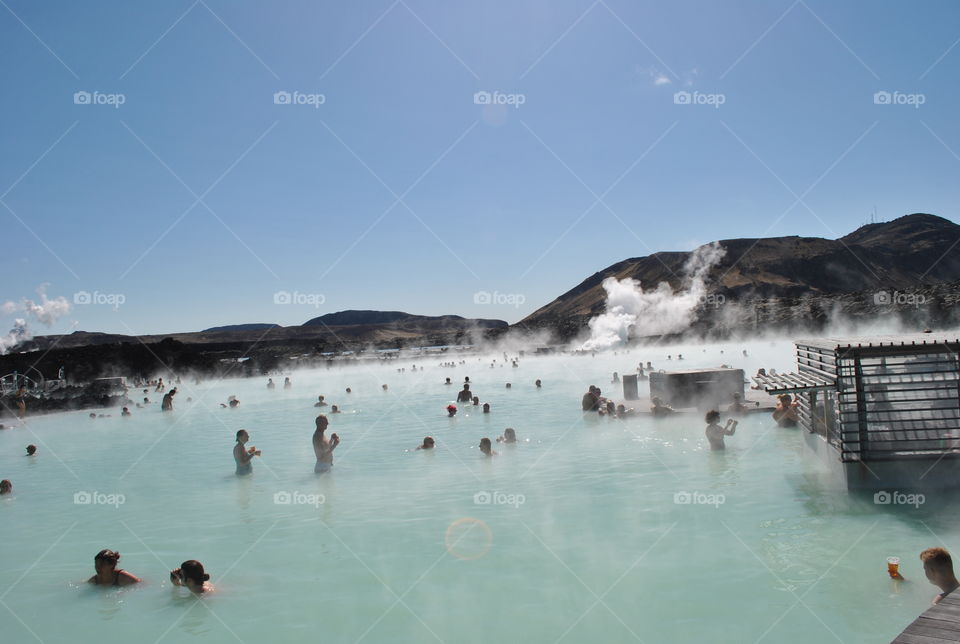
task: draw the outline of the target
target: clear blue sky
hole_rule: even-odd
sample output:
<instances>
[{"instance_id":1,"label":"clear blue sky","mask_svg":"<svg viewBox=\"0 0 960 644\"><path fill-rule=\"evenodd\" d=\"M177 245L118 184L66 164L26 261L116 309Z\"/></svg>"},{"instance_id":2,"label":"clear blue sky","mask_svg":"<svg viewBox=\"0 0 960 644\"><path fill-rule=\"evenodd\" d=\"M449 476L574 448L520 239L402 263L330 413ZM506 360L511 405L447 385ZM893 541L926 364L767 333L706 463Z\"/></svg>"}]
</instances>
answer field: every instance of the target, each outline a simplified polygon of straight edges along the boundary
<instances>
[{"instance_id":1,"label":"clear blue sky","mask_svg":"<svg viewBox=\"0 0 960 644\"><path fill-rule=\"evenodd\" d=\"M297 324L322 313L354 308L499 318L514 322L613 262L662 250L686 250L713 239L778 235L841 236L867 221L874 206L881 221L920 211L958 220L960 5L949 0L921 2L635 2L628 0L429 2L423 0L336 2L177 0L153 3L4 0L0 5L0 188L4 246L0 301L19 300L46 282L49 296L122 294L123 305L78 304L47 333L76 329L159 334L248 321ZM274 103L277 91L324 95L323 105ZM75 104L74 93L84 91L120 95L124 104ZM478 90L520 96L520 106L475 104ZM875 91L909 95L922 95L923 105L874 103ZM676 104L673 95L684 90L696 100L723 104ZM300 294L299 303L275 304L279 291ZM492 305L474 302L479 291L499 294Z\"/></svg>"}]
</instances>

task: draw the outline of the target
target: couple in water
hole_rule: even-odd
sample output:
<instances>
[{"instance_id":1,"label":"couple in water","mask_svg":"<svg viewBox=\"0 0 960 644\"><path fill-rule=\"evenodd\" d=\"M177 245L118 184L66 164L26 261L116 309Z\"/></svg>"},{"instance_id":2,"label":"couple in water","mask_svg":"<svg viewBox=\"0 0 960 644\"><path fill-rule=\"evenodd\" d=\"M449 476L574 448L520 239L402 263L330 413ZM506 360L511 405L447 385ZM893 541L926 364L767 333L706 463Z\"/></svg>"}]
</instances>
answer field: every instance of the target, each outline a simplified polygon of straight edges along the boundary
<instances>
[{"instance_id":1,"label":"couple in water","mask_svg":"<svg viewBox=\"0 0 960 644\"><path fill-rule=\"evenodd\" d=\"M326 416L321 414L316 419L316 427L312 441L317 461L315 467L315 473L326 473L332 469L333 461L333 452L340 443L340 438L335 432L328 438L324 435L329 423ZM252 446L247 449L246 444L249 440L249 435L246 430L242 429L236 433L236 443L233 452L237 467L236 475L248 475L252 473L252 461L255 456L261 456L261 451Z\"/></svg>"},{"instance_id":2,"label":"couple in water","mask_svg":"<svg viewBox=\"0 0 960 644\"><path fill-rule=\"evenodd\" d=\"M95 556L95 574L87 582L93 585L106 586L126 586L139 583L141 579L118 566L120 554L114 550L104 549ZM191 591L198 594L212 591L213 587L209 582L210 575L205 572L203 566L199 561L189 560L182 563L180 568L170 571L170 579L174 586L186 587Z\"/></svg>"}]
</instances>

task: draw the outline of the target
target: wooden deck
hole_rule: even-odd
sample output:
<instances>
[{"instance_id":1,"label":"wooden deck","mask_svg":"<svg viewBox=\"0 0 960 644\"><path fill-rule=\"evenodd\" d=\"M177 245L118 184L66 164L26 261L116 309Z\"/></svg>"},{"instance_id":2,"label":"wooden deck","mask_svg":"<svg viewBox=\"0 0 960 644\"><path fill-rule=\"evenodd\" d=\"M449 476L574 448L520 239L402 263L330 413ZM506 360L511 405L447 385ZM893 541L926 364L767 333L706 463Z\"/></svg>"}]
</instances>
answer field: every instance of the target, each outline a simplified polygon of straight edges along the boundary
<instances>
[{"instance_id":1,"label":"wooden deck","mask_svg":"<svg viewBox=\"0 0 960 644\"><path fill-rule=\"evenodd\" d=\"M936 644L954 642L960 642L960 592L954 592L947 596L938 604L929 608L904 630L891 644Z\"/></svg>"}]
</instances>

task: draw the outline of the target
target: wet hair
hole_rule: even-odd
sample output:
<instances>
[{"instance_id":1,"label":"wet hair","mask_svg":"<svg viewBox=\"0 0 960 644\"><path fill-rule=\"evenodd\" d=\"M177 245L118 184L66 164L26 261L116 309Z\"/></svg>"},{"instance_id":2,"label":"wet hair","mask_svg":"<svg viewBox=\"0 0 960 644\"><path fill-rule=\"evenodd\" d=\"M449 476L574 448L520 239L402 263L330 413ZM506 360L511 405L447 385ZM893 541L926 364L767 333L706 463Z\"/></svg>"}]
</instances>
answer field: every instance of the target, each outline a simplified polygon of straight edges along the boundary
<instances>
[{"instance_id":1,"label":"wet hair","mask_svg":"<svg viewBox=\"0 0 960 644\"><path fill-rule=\"evenodd\" d=\"M35 453L37 449L35 445L31 444L26 447L26 449L27 453L31 455Z\"/></svg>"},{"instance_id":2,"label":"wet hair","mask_svg":"<svg viewBox=\"0 0 960 644\"><path fill-rule=\"evenodd\" d=\"M236 440L240 441L239 440L242 434L247 434L247 432L245 429L241 429L237 431L236 436Z\"/></svg>"},{"instance_id":3,"label":"wet hair","mask_svg":"<svg viewBox=\"0 0 960 644\"><path fill-rule=\"evenodd\" d=\"M719 421L720 417L719 411L715 410L711 410L706 413L705 417L705 421L709 424Z\"/></svg>"},{"instance_id":4,"label":"wet hair","mask_svg":"<svg viewBox=\"0 0 960 644\"><path fill-rule=\"evenodd\" d=\"M210 580L210 575L205 573L202 563L196 560L189 560L182 563L180 569L184 580L190 580L194 582L198 585L202 585L206 581Z\"/></svg>"},{"instance_id":5,"label":"wet hair","mask_svg":"<svg viewBox=\"0 0 960 644\"><path fill-rule=\"evenodd\" d=\"M116 566L120 558L120 553L109 549L103 549L95 557L95 562L102 561L110 564Z\"/></svg>"},{"instance_id":6,"label":"wet hair","mask_svg":"<svg viewBox=\"0 0 960 644\"><path fill-rule=\"evenodd\" d=\"M945 549L940 547L933 547L925 550L920 554L920 558L925 567L940 571L952 573L953 571L951 554Z\"/></svg>"}]
</instances>

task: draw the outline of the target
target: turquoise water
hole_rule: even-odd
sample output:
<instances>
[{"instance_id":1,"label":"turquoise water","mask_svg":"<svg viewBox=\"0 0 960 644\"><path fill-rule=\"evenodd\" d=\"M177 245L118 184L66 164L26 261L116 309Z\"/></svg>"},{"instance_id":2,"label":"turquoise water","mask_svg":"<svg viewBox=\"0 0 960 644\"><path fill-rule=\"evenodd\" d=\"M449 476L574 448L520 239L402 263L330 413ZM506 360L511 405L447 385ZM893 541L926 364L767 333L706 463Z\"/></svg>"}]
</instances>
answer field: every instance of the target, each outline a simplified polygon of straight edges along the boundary
<instances>
[{"instance_id":1,"label":"turquoise water","mask_svg":"<svg viewBox=\"0 0 960 644\"><path fill-rule=\"evenodd\" d=\"M559 641L887 642L928 606L936 590L925 581L916 555L930 545L954 546L959 522L945 513L952 500L928 494L923 506L874 505L872 495L851 495L831 484L797 432L773 428L767 418L746 418L721 455L707 450L701 418L608 420L579 412L580 397L590 383L612 392L611 371L627 372L641 360L666 367L665 354L684 353L684 368L732 362L747 369L793 367L790 343L674 348L600 356L523 358L519 368L489 368L490 360L472 357L456 369L428 365L425 371L397 373L394 365L293 372L293 389L267 391L264 378L181 385L173 414L159 412L159 401L127 418L88 419L86 411L31 418L25 427L0 432L0 477L14 481L14 496L0 501L0 628L4 642L237 642ZM320 392L346 412L329 418L342 439L331 475L316 476L310 439ZM122 566L145 579L139 587L102 590L81 583L93 573L93 555L104 547L122 552ZM204 562L218 590L201 601L170 585L167 572L191 557ZM238 428L246 428L262 454L248 478L237 479L230 450ZM493 409L487 416L464 406L454 420L443 409L455 396L464 374ZM495 437L511 425L523 443L496 447L500 455L485 460L476 448L481 436ZM885 558L900 555L906 582L893 582L885 575ZM438 440L433 452L411 451L428 433ZM242 401L237 410L218 407L232 393ZM37 458L22 456L28 442L40 446ZM75 503L75 494L87 492L94 503Z\"/></svg>"}]
</instances>

